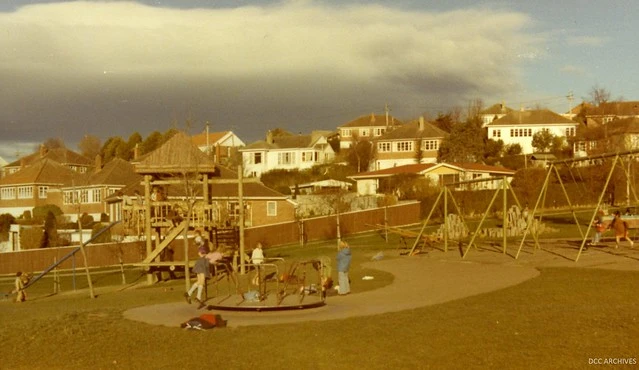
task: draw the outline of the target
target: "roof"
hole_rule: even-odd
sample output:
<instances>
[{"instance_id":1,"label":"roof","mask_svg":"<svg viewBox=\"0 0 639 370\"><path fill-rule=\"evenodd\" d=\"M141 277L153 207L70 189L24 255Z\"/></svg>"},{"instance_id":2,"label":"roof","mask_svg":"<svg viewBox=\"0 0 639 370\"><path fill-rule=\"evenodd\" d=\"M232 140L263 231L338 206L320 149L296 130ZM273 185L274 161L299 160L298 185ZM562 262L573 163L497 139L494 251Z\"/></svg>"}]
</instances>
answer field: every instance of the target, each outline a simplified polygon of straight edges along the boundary
<instances>
[{"instance_id":1,"label":"roof","mask_svg":"<svg viewBox=\"0 0 639 370\"><path fill-rule=\"evenodd\" d=\"M510 112L515 111L514 110L506 106L502 103L497 103L479 112L480 115L489 115L506 114Z\"/></svg>"},{"instance_id":2,"label":"roof","mask_svg":"<svg viewBox=\"0 0 639 370\"><path fill-rule=\"evenodd\" d=\"M332 134L332 131L327 131L317 130L319 131L314 131L309 135L292 135L274 136L269 139L273 141L270 143L264 140L261 140L251 143L240 151L260 149L289 149L310 148L322 137L327 137Z\"/></svg>"},{"instance_id":3,"label":"roof","mask_svg":"<svg viewBox=\"0 0 639 370\"><path fill-rule=\"evenodd\" d=\"M151 174L162 173L166 174L175 173L193 172L206 173L215 173L216 169L214 161L201 151L184 132L178 132L160 147L153 151L146 157L135 165L136 172L140 174Z\"/></svg>"},{"instance_id":4,"label":"roof","mask_svg":"<svg viewBox=\"0 0 639 370\"><path fill-rule=\"evenodd\" d=\"M43 158L38 161L14 173L7 175L0 179L0 185L36 184L48 184L65 185L69 186L74 185L80 185L86 183L88 177L84 174L81 174L61 164L54 160L47 158Z\"/></svg>"},{"instance_id":5,"label":"roof","mask_svg":"<svg viewBox=\"0 0 639 370\"><path fill-rule=\"evenodd\" d=\"M539 110L512 111L504 116L495 120L488 124L489 127L496 126L529 125L538 125L561 124L572 124L577 125L578 123L546 109Z\"/></svg>"},{"instance_id":6,"label":"roof","mask_svg":"<svg viewBox=\"0 0 639 370\"><path fill-rule=\"evenodd\" d=\"M429 138L444 138L450 136L447 132L437 127L430 122L424 121L424 126L423 130L419 130L419 120L413 120L406 124L398 127L391 131L385 133L377 140L393 140L406 139Z\"/></svg>"},{"instance_id":7,"label":"roof","mask_svg":"<svg viewBox=\"0 0 639 370\"><path fill-rule=\"evenodd\" d=\"M120 158L115 158L110 161L100 170L89 175L88 183L91 185L126 185L134 181L140 182L142 180L142 176L136 173L134 165Z\"/></svg>"},{"instance_id":8,"label":"roof","mask_svg":"<svg viewBox=\"0 0 639 370\"><path fill-rule=\"evenodd\" d=\"M341 181L333 179L327 179L325 180L317 181L306 183L289 186L289 188L293 189L297 188L316 187L350 187L353 185L349 182Z\"/></svg>"},{"instance_id":9,"label":"roof","mask_svg":"<svg viewBox=\"0 0 639 370\"><path fill-rule=\"evenodd\" d=\"M233 146L242 146L245 144L231 131L223 131L221 132L210 132L208 135L208 144L212 146L216 145L221 144L226 141L233 136ZM192 136L192 141L196 146L201 147L207 145L207 135L205 131L203 133Z\"/></svg>"},{"instance_id":10,"label":"roof","mask_svg":"<svg viewBox=\"0 0 639 370\"><path fill-rule=\"evenodd\" d=\"M386 126L386 115L376 115L372 112L371 115L367 115L361 116L338 127L375 127ZM389 125L394 126L402 124L402 122L393 117L389 115L388 122Z\"/></svg>"},{"instance_id":11,"label":"roof","mask_svg":"<svg viewBox=\"0 0 639 370\"><path fill-rule=\"evenodd\" d=\"M43 149L31 154L22 157L15 161L8 164L7 167L15 167L23 165L28 165L37 161L42 158L46 158L51 159L63 165L70 165L91 166L94 164L92 160L66 148L56 148L52 149Z\"/></svg>"},{"instance_id":12,"label":"roof","mask_svg":"<svg viewBox=\"0 0 639 370\"><path fill-rule=\"evenodd\" d=\"M617 119L610 122L605 125L607 134L610 135L631 134L635 134L639 133L639 117L628 117L630 118Z\"/></svg>"},{"instance_id":13,"label":"roof","mask_svg":"<svg viewBox=\"0 0 639 370\"><path fill-rule=\"evenodd\" d=\"M639 116L639 101L628 101L624 102L618 101L616 102L608 102L600 103L598 106L589 108L586 113L587 116L609 115L624 116Z\"/></svg>"},{"instance_id":14,"label":"roof","mask_svg":"<svg viewBox=\"0 0 639 370\"><path fill-rule=\"evenodd\" d=\"M401 174L413 174L422 175L440 167L446 167L456 169L460 171L475 172L484 172L496 174L513 175L516 171L499 166L493 166L476 163L426 163L422 164L412 164L393 167L381 170L366 172L351 176L348 178L357 179L388 177Z\"/></svg>"},{"instance_id":15,"label":"roof","mask_svg":"<svg viewBox=\"0 0 639 370\"><path fill-rule=\"evenodd\" d=\"M253 182L246 182L243 186L243 196L246 198L277 198L286 199L287 196L272 189L261 183ZM210 197L214 199L219 198L238 198L238 183L215 183L210 186L209 191ZM138 180L130 183L117 193L107 198L112 201L118 197L123 195L134 196L136 191L144 195L144 185ZM226 167L217 165L217 172L220 179L238 179L238 173ZM170 197L184 197L184 187L180 186L169 186L167 189L167 195Z\"/></svg>"}]
</instances>

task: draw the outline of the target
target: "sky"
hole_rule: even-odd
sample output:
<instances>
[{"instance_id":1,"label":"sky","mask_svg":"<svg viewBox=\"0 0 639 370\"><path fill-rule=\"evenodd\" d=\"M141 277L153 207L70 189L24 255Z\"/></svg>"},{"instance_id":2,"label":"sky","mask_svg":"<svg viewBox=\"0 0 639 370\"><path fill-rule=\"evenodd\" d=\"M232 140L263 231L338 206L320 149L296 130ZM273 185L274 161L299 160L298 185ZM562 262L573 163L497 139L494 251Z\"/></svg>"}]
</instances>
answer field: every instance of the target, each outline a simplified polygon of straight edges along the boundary
<instances>
[{"instance_id":1,"label":"sky","mask_svg":"<svg viewBox=\"0 0 639 370\"><path fill-rule=\"evenodd\" d=\"M365 114L383 114L386 105L397 119L408 120L424 115L431 118L480 98L486 106L501 102L514 109L544 107L560 113L588 98L593 86L607 89L613 98L639 101L639 49L635 45L639 27L639 3L632 0L591 1L587 0L522 1L418 0L370 1L339 0L255 1L227 0L51 1L2 0L0 6L0 158L11 161L30 153L47 138L61 138L72 151L84 135L95 135L103 141L114 135L126 139L136 131L145 137L152 132L178 128L193 134L203 131L208 122L211 131L233 130L246 144L262 139L269 129L282 128L294 133L308 134L313 130L334 130L338 126Z\"/></svg>"}]
</instances>

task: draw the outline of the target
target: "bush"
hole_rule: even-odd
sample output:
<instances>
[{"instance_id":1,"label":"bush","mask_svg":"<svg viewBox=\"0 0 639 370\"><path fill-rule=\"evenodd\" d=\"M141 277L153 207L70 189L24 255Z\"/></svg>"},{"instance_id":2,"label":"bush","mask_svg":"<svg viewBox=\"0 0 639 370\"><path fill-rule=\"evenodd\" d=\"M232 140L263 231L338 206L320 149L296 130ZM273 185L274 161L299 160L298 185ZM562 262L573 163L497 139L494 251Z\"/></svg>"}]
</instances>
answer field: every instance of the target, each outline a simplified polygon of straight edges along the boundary
<instances>
[{"instance_id":1,"label":"bush","mask_svg":"<svg viewBox=\"0 0 639 370\"><path fill-rule=\"evenodd\" d=\"M33 211L33 219L41 223L46 219L48 213L51 212L55 217L59 216L63 214L62 210L58 206L51 204L46 204L48 205L34 207L32 213Z\"/></svg>"},{"instance_id":2,"label":"bush","mask_svg":"<svg viewBox=\"0 0 639 370\"><path fill-rule=\"evenodd\" d=\"M40 248L43 236L43 227L26 227L21 229L20 234L20 245L22 250L31 249L36 249Z\"/></svg>"},{"instance_id":3,"label":"bush","mask_svg":"<svg viewBox=\"0 0 639 370\"><path fill-rule=\"evenodd\" d=\"M93 243L108 243L112 241L111 232L111 230L107 230L99 236L94 240L93 239ZM92 237L96 235L102 229L107 226L106 224L96 223L92 225L92 234L91 232Z\"/></svg>"}]
</instances>

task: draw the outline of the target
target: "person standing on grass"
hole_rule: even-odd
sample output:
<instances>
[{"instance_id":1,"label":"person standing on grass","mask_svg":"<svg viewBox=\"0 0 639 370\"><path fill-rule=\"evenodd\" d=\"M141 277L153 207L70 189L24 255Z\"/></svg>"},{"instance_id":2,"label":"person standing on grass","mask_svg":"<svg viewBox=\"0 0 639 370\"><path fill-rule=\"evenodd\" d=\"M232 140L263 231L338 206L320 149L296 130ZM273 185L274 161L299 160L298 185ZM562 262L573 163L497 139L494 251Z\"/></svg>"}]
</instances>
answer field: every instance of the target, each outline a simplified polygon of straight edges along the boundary
<instances>
[{"instance_id":1,"label":"person standing on grass","mask_svg":"<svg viewBox=\"0 0 639 370\"><path fill-rule=\"evenodd\" d=\"M350 293L350 289L349 272L351 260L351 251L349 246L345 241L340 241L338 245L338 252L336 258L337 262L338 276L338 295L345 295Z\"/></svg>"},{"instance_id":2,"label":"person standing on grass","mask_svg":"<svg viewBox=\"0 0 639 370\"><path fill-rule=\"evenodd\" d=\"M616 242L615 248L616 250L619 246L620 239L623 238L629 242L631 249L634 245L633 241L628 237L628 226L626 222L621 219L620 211L615 211L614 218L609 226L610 229L614 230Z\"/></svg>"},{"instance_id":3,"label":"person standing on grass","mask_svg":"<svg viewBox=\"0 0 639 370\"><path fill-rule=\"evenodd\" d=\"M25 285L28 281L21 271L16 272L15 287L11 294L16 293L17 293L16 301L17 303L26 301L27 295L25 289L24 291Z\"/></svg>"},{"instance_id":4,"label":"person standing on grass","mask_svg":"<svg viewBox=\"0 0 639 370\"><path fill-rule=\"evenodd\" d=\"M211 277L209 263L206 257L208 251L205 246L201 245L198 249L198 253L199 257L194 266L193 272L196 273L197 279L196 283L193 284L191 288L188 292L184 293L187 303L191 304L191 296L197 288L197 294L196 299L199 304L198 309L203 308L205 305L202 299L202 292L206 283L206 279Z\"/></svg>"},{"instance_id":5,"label":"person standing on grass","mask_svg":"<svg viewBox=\"0 0 639 370\"><path fill-rule=\"evenodd\" d=\"M595 231L595 233L591 244L596 246L600 243L602 234L605 230L605 226L603 222L603 218L604 214L603 210L599 209L595 217L593 224Z\"/></svg>"}]
</instances>

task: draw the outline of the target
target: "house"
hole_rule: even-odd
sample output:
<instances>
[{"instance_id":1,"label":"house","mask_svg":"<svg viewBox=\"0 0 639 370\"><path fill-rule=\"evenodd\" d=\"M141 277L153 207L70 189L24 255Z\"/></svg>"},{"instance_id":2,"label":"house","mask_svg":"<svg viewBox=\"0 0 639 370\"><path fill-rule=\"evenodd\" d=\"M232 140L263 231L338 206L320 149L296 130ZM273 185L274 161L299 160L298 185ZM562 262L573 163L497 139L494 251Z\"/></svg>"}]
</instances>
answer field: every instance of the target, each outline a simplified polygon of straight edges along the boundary
<instances>
[{"instance_id":1,"label":"house","mask_svg":"<svg viewBox=\"0 0 639 370\"><path fill-rule=\"evenodd\" d=\"M16 172L11 173L0 179L0 214L8 213L16 217L22 216L25 211L30 211L35 207L51 204L63 208L63 188L84 183L85 175L74 170L47 157L42 157Z\"/></svg>"},{"instance_id":2,"label":"house","mask_svg":"<svg viewBox=\"0 0 639 370\"><path fill-rule=\"evenodd\" d=\"M442 142L449 134L430 123L425 121L423 117L398 127L391 131L387 132L375 140L377 153L374 168L378 170L420 162L423 163L434 163L437 161L438 151Z\"/></svg>"},{"instance_id":3,"label":"house","mask_svg":"<svg viewBox=\"0 0 639 370\"><path fill-rule=\"evenodd\" d=\"M422 163L420 164L411 164L362 173L348 177L356 182L357 194L361 196L378 194L379 192L384 190L384 181L398 175L412 175L429 179L434 185L441 186L449 184L458 184L454 187L459 190L467 190L496 189L501 183L501 178L505 176L509 182L516 172L502 167L471 163ZM466 181L470 182L467 185L462 183Z\"/></svg>"},{"instance_id":4,"label":"house","mask_svg":"<svg viewBox=\"0 0 639 370\"><path fill-rule=\"evenodd\" d=\"M487 130L488 138L495 140L502 140L505 146L517 144L521 146L522 154L530 154L534 152L532 144L532 139L535 134L542 131L549 131L552 135L566 138L575 136L579 123L571 120L549 110L545 109L535 110L513 111L500 118L495 120L487 125Z\"/></svg>"},{"instance_id":5,"label":"house","mask_svg":"<svg viewBox=\"0 0 639 370\"><path fill-rule=\"evenodd\" d=\"M143 177L136 173L133 165L125 160L118 158L114 158L102 167L98 156L94 169L91 173L87 173L80 183L76 183L69 186L60 187L63 195L61 208L64 214L74 221L81 215L85 213L93 217L94 221L99 221L103 213L109 216L110 221L115 221L119 220L120 209L110 207L104 200L109 196L117 192L131 183L140 183Z\"/></svg>"},{"instance_id":6,"label":"house","mask_svg":"<svg viewBox=\"0 0 639 370\"><path fill-rule=\"evenodd\" d=\"M17 172L22 168L31 164L43 158L47 158L59 163L79 173L86 173L93 165L92 159L87 158L77 153L66 148L60 148L48 149L43 145L41 145L39 151L23 157L2 167L2 174L5 176Z\"/></svg>"},{"instance_id":7,"label":"house","mask_svg":"<svg viewBox=\"0 0 639 370\"><path fill-rule=\"evenodd\" d=\"M199 149L208 154L211 155L214 161L221 164L228 165L234 154L241 147L245 146L245 143L235 134L231 131L213 132L206 132L192 136L192 141Z\"/></svg>"},{"instance_id":8,"label":"house","mask_svg":"<svg viewBox=\"0 0 639 370\"><path fill-rule=\"evenodd\" d=\"M575 141L573 149L575 157L586 157L593 154L598 154L636 150L639 149L639 117L631 117L627 118L616 119L607 123L593 127L585 128L579 131L579 139Z\"/></svg>"},{"instance_id":9,"label":"house","mask_svg":"<svg viewBox=\"0 0 639 370\"><path fill-rule=\"evenodd\" d=\"M290 186L291 194L311 194L328 190L340 190L338 189L349 190L352 186L352 184L348 182L331 179L317 181Z\"/></svg>"},{"instance_id":10,"label":"house","mask_svg":"<svg viewBox=\"0 0 639 370\"><path fill-rule=\"evenodd\" d=\"M364 139L372 141L402 125L402 122L391 116L387 113L384 115L377 115L371 112L371 115L361 116L345 124L337 127L340 139L340 149L347 149L351 147L353 143L360 139Z\"/></svg>"},{"instance_id":11,"label":"house","mask_svg":"<svg viewBox=\"0 0 639 370\"><path fill-rule=\"evenodd\" d=\"M328 141L329 131L314 131L309 135L295 135L288 133L276 136L269 130L266 140L255 142L241 149L244 175L248 177L259 177L265 172L277 169L289 170L294 169L307 169L319 164L329 163L334 159L335 153Z\"/></svg>"},{"instance_id":12,"label":"house","mask_svg":"<svg viewBox=\"0 0 639 370\"><path fill-rule=\"evenodd\" d=\"M595 107L587 107L584 112L585 117L595 120L600 123L606 124L618 119L638 117L639 119L639 101L614 101L612 102L603 102Z\"/></svg>"},{"instance_id":13,"label":"house","mask_svg":"<svg viewBox=\"0 0 639 370\"><path fill-rule=\"evenodd\" d=\"M508 107L503 102L501 103L495 104L479 112L479 115L482 121L482 127L486 127L490 123L497 119L504 117L507 114L514 110Z\"/></svg>"}]
</instances>

